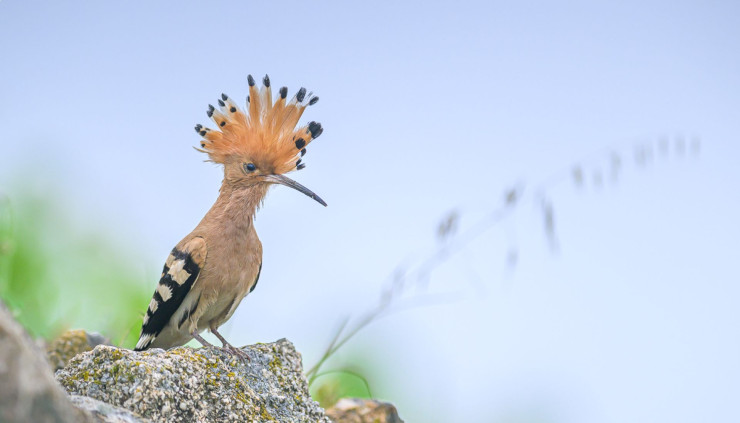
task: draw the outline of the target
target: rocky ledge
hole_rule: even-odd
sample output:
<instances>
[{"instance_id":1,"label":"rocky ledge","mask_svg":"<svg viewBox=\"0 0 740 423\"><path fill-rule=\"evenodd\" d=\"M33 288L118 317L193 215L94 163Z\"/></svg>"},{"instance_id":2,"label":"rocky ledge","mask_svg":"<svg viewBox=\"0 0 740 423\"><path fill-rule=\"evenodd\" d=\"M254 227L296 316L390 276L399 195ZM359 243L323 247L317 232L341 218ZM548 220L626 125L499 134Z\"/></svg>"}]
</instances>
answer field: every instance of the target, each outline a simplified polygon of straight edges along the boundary
<instances>
[{"instance_id":1,"label":"rocky ledge","mask_svg":"<svg viewBox=\"0 0 740 423\"><path fill-rule=\"evenodd\" d=\"M401 423L395 408L389 404L371 400L342 400L326 412L310 397L306 380L302 372L301 357L290 342L283 339L273 343L243 347L250 359L245 361L219 349L196 349L181 347L166 351L158 349L139 352L108 346L104 338L81 331L69 331L47 346L46 355L37 342L33 341L0 300L0 423L134 423L163 422L276 422ZM59 369L54 377L52 367Z\"/></svg>"},{"instance_id":2,"label":"rocky ledge","mask_svg":"<svg viewBox=\"0 0 740 423\"><path fill-rule=\"evenodd\" d=\"M158 349L138 352L102 345L74 357L66 367L56 373L56 378L70 394L84 396L131 411L152 422L240 422L249 421L272 422L330 422L318 404L310 398L306 381L302 373L301 358L289 341L282 339L273 343L256 345L243 348L251 360L245 361L219 349L196 349L181 347L166 351Z\"/></svg>"}]
</instances>

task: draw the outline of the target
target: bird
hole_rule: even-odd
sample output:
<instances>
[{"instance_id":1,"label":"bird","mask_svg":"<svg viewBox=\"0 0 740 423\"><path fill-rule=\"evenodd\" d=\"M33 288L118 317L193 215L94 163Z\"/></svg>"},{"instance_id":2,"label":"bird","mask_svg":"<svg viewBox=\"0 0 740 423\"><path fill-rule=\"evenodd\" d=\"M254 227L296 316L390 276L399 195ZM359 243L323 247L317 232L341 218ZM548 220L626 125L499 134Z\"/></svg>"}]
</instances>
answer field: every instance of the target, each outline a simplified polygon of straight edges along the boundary
<instances>
[{"instance_id":1,"label":"bird","mask_svg":"<svg viewBox=\"0 0 740 423\"><path fill-rule=\"evenodd\" d=\"M288 102L288 87L281 87L273 100L270 77L266 74L259 89L252 75L248 75L248 93L245 111L231 98L223 93L218 100L219 108L209 105L206 114L216 123L216 130L197 124L194 129L202 139L197 151L207 154L207 160L223 166L224 175L217 199L198 225L173 248L166 260L157 286L143 318L141 332L134 349L140 351L152 348L170 349L196 339L205 347L215 347L199 334L207 329L222 342L222 349L244 358L247 354L230 344L217 330L229 320L243 299L256 288L262 269L262 245L254 226L255 214L261 206L268 191L274 185L282 185L295 189L327 207L326 202L313 192L284 174L306 168L303 160L308 144L322 134L323 126L314 121L298 126L299 121L306 107L316 104L319 98L301 87Z\"/></svg>"}]
</instances>

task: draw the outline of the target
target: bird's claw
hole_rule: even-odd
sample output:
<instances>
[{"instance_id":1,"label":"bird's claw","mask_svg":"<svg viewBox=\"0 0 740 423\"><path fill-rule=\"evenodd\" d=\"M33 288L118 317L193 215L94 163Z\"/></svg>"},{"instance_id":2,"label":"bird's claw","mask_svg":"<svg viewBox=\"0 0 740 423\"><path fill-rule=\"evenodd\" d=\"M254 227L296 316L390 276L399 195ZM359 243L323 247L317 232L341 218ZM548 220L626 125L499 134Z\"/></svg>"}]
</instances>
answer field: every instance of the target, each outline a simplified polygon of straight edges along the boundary
<instances>
[{"instance_id":1,"label":"bird's claw","mask_svg":"<svg viewBox=\"0 0 740 423\"><path fill-rule=\"evenodd\" d=\"M227 345L221 348L232 355L237 357L243 361L247 362L251 362L251 359L247 353L243 350L239 348L237 348L231 345Z\"/></svg>"}]
</instances>

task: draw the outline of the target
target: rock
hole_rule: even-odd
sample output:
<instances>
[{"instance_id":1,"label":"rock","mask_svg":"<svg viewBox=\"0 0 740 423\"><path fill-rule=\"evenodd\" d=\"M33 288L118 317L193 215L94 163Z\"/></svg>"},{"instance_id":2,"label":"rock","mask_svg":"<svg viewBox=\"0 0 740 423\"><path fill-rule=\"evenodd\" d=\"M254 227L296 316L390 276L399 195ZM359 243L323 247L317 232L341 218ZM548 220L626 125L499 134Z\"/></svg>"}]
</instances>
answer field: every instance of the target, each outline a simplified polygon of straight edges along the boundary
<instances>
[{"instance_id":1,"label":"rock","mask_svg":"<svg viewBox=\"0 0 740 423\"><path fill-rule=\"evenodd\" d=\"M154 422L242 422L246 421L275 422L330 422L319 405L310 398L306 380L302 372L301 357L289 341L283 339L271 344L260 344L244 348L251 360L245 362L220 349L178 347L168 351L155 349L139 352L100 345L73 358L65 368L57 372L56 378L71 394L87 396L128 410Z\"/></svg>"},{"instance_id":2,"label":"rock","mask_svg":"<svg viewBox=\"0 0 740 423\"><path fill-rule=\"evenodd\" d=\"M88 333L83 330L72 330L65 332L46 346L47 354L47 358L55 371L64 367L71 358L80 353L91 350L96 346L102 344L109 345L109 341L99 334L95 333Z\"/></svg>"},{"instance_id":3,"label":"rock","mask_svg":"<svg viewBox=\"0 0 740 423\"><path fill-rule=\"evenodd\" d=\"M334 406L326 410L327 416L336 423L403 423L399 416L395 406L389 403L369 399L347 398L342 398Z\"/></svg>"},{"instance_id":4,"label":"rock","mask_svg":"<svg viewBox=\"0 0 740 423\"><path fill-rule=\"evenodd\" d=\"M84 396L73 395L69 398L75 406L91 413L98 423L147 423L148 421L127 410Z\"/></svg>"},{"instance_id":5,"label":"rock","mask_svg":"<svg viewBox=\"0 0 740 423\"><path fill-rule=\"evenodd\" d=\"M0 422L7 423L23 422L46 423L61 423L94 422L93 418L90 414L76 408L54 379L52 371L42 351L30 338L20 324L15 321L12 315L0 300Z\"/></svg>"}]
</instances>

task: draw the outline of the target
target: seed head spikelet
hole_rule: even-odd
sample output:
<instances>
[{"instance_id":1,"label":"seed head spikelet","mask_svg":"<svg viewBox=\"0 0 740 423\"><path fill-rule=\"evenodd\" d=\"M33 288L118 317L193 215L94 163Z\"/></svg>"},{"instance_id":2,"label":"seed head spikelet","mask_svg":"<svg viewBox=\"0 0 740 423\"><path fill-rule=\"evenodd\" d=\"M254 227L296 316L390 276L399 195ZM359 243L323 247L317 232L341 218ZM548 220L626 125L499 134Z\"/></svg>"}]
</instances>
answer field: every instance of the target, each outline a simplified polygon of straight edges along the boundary
<instances>
[{"instance_id":1,"label":"seed head spikelet","mask_svg":"<svg viewBox=\"0 0 740 423\"><path fill-rule=\"evenodd\" d=\"M195 130L203 137L198 150L208 154L211 161L223 164L235 162L251 162L263 169L269 169L276 174L283 174L306 167L301 158L306 152L305 147L323 132L321 124L314 122L296 128L305 108L316 103L319 98L301 87L288 102L286 86L281 88L274 100L271 84L267 74L263 79L261 88L257 87L254 79L250 74L248 78L249 88L245 112L230 97L224 94L217 100L218 108L210 104L206 114L217 124L215 130L197 124Z\"/></svg>"}]
</instances>

